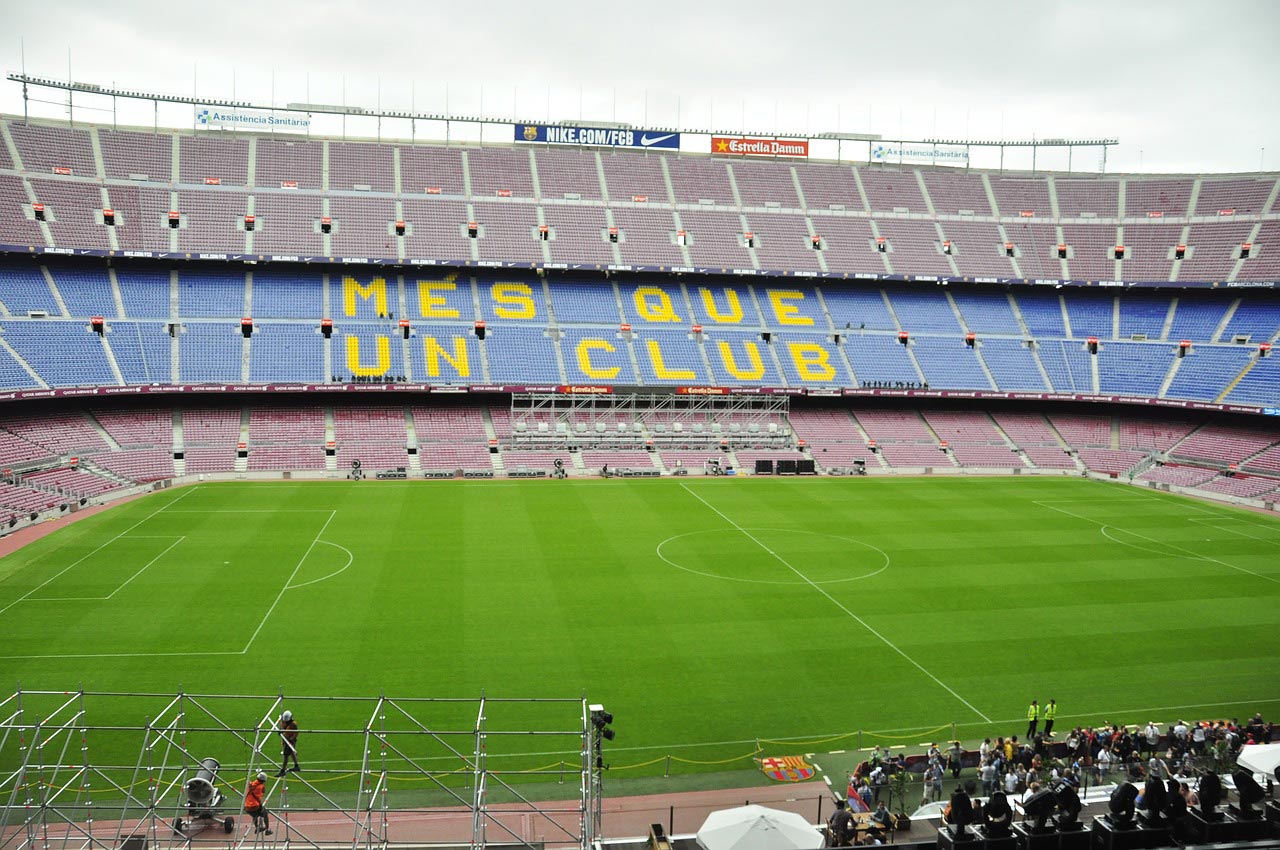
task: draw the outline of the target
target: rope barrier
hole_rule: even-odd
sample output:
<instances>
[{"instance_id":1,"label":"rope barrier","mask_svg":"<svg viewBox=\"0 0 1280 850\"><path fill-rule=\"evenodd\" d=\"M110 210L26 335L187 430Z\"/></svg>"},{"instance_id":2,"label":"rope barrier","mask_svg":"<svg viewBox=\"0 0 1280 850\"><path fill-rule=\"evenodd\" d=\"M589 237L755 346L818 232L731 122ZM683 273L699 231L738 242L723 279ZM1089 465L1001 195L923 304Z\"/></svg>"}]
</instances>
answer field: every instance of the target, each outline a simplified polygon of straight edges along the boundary
<instances>
[{"instance_id":1,"label":"rope barrier","mask_svg":"<svg viewBox=\"0 0 1280 850\"><path fill-rule=\"evenodd\" d=\"M866 736L888 740L903 740L915 737L931 735L951 728L951 724L942 724L944 725L928 730L918 731L903 735L886 735L873 732L863 732L862 734Z\"/></svg>"}]
</instances>

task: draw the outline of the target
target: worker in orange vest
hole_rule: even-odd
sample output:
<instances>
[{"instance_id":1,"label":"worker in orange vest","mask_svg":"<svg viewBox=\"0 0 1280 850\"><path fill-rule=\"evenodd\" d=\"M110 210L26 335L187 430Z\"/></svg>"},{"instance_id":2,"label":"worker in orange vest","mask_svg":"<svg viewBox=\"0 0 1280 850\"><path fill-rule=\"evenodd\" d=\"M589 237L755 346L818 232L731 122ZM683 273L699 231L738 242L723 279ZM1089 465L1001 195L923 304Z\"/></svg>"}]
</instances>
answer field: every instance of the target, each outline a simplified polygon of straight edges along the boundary
<instances>
[{"instance_id":1,"label":"worker in orange vest","mask_svg":"<svg viewBox=\"0 0 1280 850\"><path fill-rule=\"evenodd\" d=\"M264 833L271 836L272 831L269 827L269 818L264 803L265 784L267 777L266 772L259 772L254 780L249 783L246 793L244 805L244 811L251 816L255 827L255 833Z\"/></svg>"}]
</instances>

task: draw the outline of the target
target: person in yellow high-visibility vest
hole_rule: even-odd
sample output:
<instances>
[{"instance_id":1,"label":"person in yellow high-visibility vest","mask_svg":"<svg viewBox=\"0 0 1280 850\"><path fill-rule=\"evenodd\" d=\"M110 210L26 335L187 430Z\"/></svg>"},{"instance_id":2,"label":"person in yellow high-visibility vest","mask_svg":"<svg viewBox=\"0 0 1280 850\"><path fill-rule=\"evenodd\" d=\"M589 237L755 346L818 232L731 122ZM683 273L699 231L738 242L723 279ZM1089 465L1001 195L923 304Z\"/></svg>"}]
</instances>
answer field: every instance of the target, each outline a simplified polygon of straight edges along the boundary
<instances>
[{"instance_id":1,"label":"person in yellow high-visibility vest","mask_svg":"<svg viewBox=\"0 0 1280 850\"><path fill-rule=\"evenodd\" d=\"M1043 715L1045 722L1045 737L1052 737L1052 733L1057 711L1056 700L1050 699L1048 703L1044 708Z\"/></svg>"},{"instance_id":2,"label":"person in yellow high-visibility vest","mask_svg":"<svg viewBox=\"0 0 1280 850\"><path fill-rule=\"evenodd\" d=\"M1037 700L1033 699L1030 704L1027 711L1028 727L1026 735L1028 742L1034 738L1041 715L1041 710Z\"/></svg>"}]
</instances>

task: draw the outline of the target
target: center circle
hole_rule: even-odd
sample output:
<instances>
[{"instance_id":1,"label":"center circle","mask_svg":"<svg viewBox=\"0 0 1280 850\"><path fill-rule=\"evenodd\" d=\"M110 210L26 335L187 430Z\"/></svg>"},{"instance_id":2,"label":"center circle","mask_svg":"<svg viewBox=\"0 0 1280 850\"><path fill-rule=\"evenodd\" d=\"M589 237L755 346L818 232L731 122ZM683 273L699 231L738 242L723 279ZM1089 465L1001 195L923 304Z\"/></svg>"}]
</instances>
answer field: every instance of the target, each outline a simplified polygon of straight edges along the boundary
<instances>
[{"instance_id":1,"label":"center circle","mask_svg":"<svg viewBox=\"0 0 1280 850\"><path fill-rule=\"evenodd\" d=\"M851 538L819 532L770 528L730 528L689 532L668 538L656 546L657 556L674 568L701 576L739 582L782 585L833 584L855 581L875 576L889 567L890 556L876 546Z\"/></svg>"}]
</instances>

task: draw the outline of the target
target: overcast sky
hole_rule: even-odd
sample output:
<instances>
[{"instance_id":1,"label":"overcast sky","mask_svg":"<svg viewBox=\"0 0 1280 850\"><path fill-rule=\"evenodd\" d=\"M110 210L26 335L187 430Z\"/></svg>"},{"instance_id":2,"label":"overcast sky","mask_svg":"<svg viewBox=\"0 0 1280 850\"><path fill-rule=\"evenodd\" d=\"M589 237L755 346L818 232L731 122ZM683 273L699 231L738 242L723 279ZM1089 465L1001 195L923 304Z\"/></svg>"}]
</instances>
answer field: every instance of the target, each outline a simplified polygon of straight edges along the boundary
<instances>
[{"instance_id":1,"label":"overcast sky","mask_svg":"<svg viewBox=\"0 0 1280 850\"><path fill-rule=\"evenodd\" d=\"M56 4L0 0L0 62L7 73L24 67L32 75L68 78L83 81L145 90L264 102L273 102L342 103L350 104L396 110L446 111L502 118L620 120L635 125L760 130L786 135L832 131L880 133L887 138L1119 138L1106 163L1108 171L1247 171L1280 168L1280 3L1275 0L1077 0L1071 3L1042 0L880 0L633 2L602 0L362 3L349 0L222 0L206 3L135 0L60 0ZM6 80L0 88L0 111L22 114L21 87ZM1098 151L1075 151L1073 169L1098 170ZM149 106L118 113L121 123L151 123ZM162 112L161 123L190 126L191 109ZM66 117L65 103L38 103L32 114ZM111 122L110 112L77 112L77 119ZM1047 155L1038 165L1065 169L1066 158ZM46 89L34 97L61 100ZM371 136L374 128L347 128Z\"/></svg>"}]
</instances>

